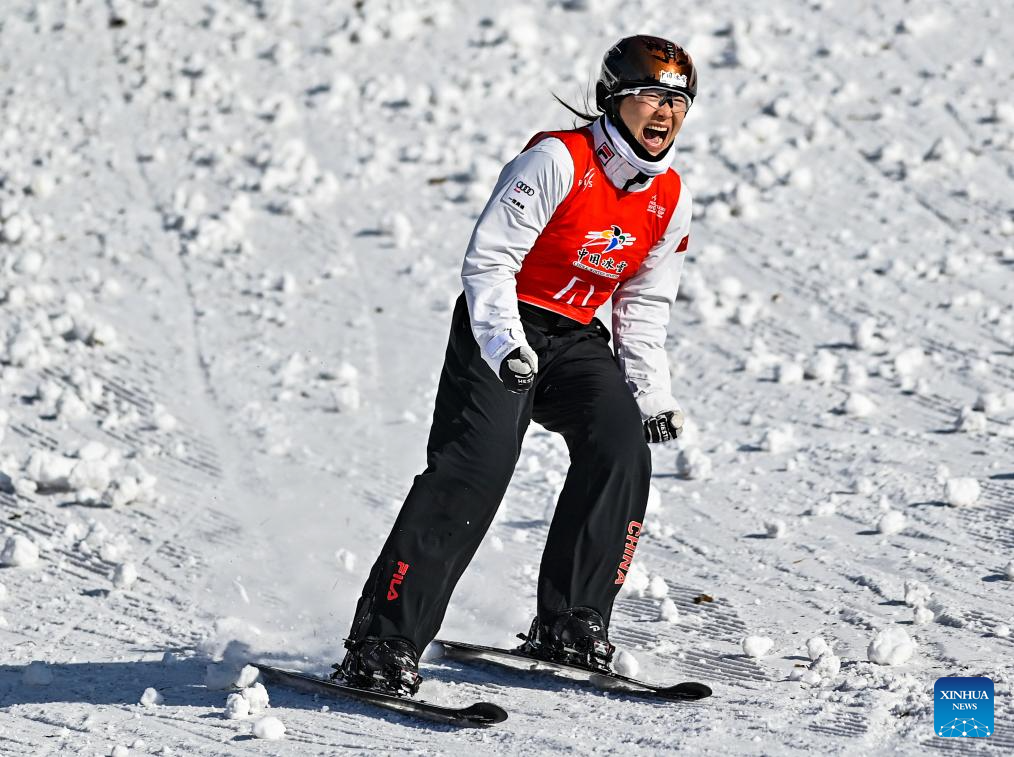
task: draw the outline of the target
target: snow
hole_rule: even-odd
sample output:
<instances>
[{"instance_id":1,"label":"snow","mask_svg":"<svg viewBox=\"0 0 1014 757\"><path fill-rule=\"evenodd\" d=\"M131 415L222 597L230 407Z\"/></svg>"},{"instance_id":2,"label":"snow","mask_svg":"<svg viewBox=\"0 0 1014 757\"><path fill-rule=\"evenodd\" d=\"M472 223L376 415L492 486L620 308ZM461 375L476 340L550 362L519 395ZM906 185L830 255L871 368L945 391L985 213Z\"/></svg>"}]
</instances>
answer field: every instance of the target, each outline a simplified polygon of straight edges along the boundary
<instances>
[{"instance_id":1,"label":"snow","mask_svg":"<svg viewBox=\"0 0 1014 757\"><path fill-rule=\"evenodd\" d=\"M647 590L648 597L649 596L656 599L664 599L668 594L669 588L663 577L659 575L655 575L651 577Z\"/></svg>"},{"instance_id":2,"label":"snow","mask_svg":"<svg viewBox=\"0 0 1014 757\"><path fill-rule=\"evenodd\" d=\"M858 418L865 418L874 414L877 410L877 405L872 399L862 393L850 393L842 406L843 412L850 416ZM856 378L852 378L852 383L856 382ZM864 382L859 381L860 384Z\"/></svg>"},{"instance_id":3,"label":"snow","mask_svg":"<svg viewBox=\"0 0 1014 757\"><path fill-rule=\"evenodd\" d=\"M139 700L140 704L148 708L154 707L164 703L164 697L157 689L150 687L144 690Z\"/></svg>"},{"instance_id":4,"label":"snow","mask_svg":"<svg viewBox=\"0 0 1014 757\"><path fill-rule=\"evenodd\" d=\"M785 521L780 519L774 519L776 520L766 521L764 525L766 535L771 538L779 539L784 537L787 533L788 527Z\"/></svg>"},{"instance_id":5,"label":"snow","mask_svg":"<svg viewBox=\"0 0 1014 757\"><path fill-rule=\"evenodd\" d=\"M906 580L904 583L904 600L905 604L911 607L920 607L926 605L932 595L932 591L929 586L922 582L917 580Z\"/></svg>"},{"instance_id":6,"label":"snow","mask_svg":"<svg viewBox=\"0 0 1014 757\"><path fill-rule=\"evenodd\" d=\"M813 661L826 652L831 652L831 647L823 637L818 636L808 639L806 643L807 654L811 661Z\"/></svg>"},{"instance_id":7,"label":"snow","mask_svg":"<svg viewBox=\"0 0 1014 757\"><path fill-rule=\"evenodd\" d=\"M982 674L1010 681L1012 552L1002 536L1013 497L1014 409L1012 275L1014 106L1006 99L1014 32L997 7L944 0L930 15L898 0L868 8L828 2L747 8L721 0L673 25L661 4L546 0L515 9L491 2L374 0L330 6L302 2L116 3L11 3L0 30L4 89L0 105L0 520L3 729L24 753L216 753L269 711L289 726L288 738L260 746L274 754L399 751L450 754L502 753L748 753L797 754L845 752L859 744L898 754L924 754L932 741L932 683L940 675ZM701 92L679 137L675 164L695 197L695 223L666 342L673 393L690 415L682 439L654 449L650 513L611 621L611 640L639 658L642 677L715 683L715 707L660 731L655 708L569 686L516 687L513 676L438 659L424 662L423 696L442 702L493 700L510 710L509 728L459 732L335 700L326 715L309 695L271 690L272 708L252 717L243 665L256 659L324 674L339 657L363 581L425 456L426 440L465 244L500 169L536 131L573 125L551 92L579 105L607 47L636 25L681 37L701 67ZM505 644L532 621L546 521L567 472L567 444L533 422L504 503L447 608L440 635ZM873 629L904 628L919 644L902 668L867 661ZM756 633L778 641L764 658L743 656L742 637ZM122 713L148 686L165 693L168 705ZM47 689L23 682L44 670L54 677ZM247 715L224 719L227 693ZM944 49L947 62L934 67L926 51ZM970 484L951 503L949 480ZM819 634L834 650L803 646ZM117 589L115 572L140 578Z\"/></svg>"},{"instance_id":8,"label":"snow","mask_svg":"<svg viewBox=\"0 0 1014 757\"><path fill-rule=\"evenodd\" d=\"M235 682L235 686L241 689L245 689L249 687L254 686L261 672L255 666L249 665L245 665L240 671L238 676Z\"/></svg>"},{"instance_id":9,"label":"snow","mask_svg":"<svg viewBox=\"0 0 1014 757\"><path fill-rule=\"evenodd\" d=\"M916 650L915 644L904 629L897 627L889 627L879 631L871 641L867 650L867 656L870 661L879 665L896 666L904 664L912 657Z\"/></svg>"},{"instance_id":10,"label":"snow","mask_svg":"<svg viewBox=\"0 0 1014 757\"><path fill-rule=\"evenodd\" d=\"M899 533L906 527L907 522L904 513L896 510L889 510L881 515L877 522L877 529L881 534L888 535Z\"/></svg>"},{"instance_id":11,"label":"snow","mask_svg":"<svg viewBox=\"0 0 1014 757\"><path fill-rule=\"evenodd\" d=\"M637 658L631 653L625 650L619 650L615 655L613 662L613 669L622 675L630 677L637 677L640 668L640 664Z\"/></svg>"},{"instance_id":12,"label":"snow","mask_svg":"<svg viewBox=\"0 0 1014 757\"><path fill-rule=\"evenodd\" d=\"M659 620L671 623L675 623L679 622L680 616L679 609L672 599L666 598L662 600L659 609Z\"/></svg>"},{"instance_id":13,"label":"snow","mask_svg":"<svg viewBox=\"0 0 1014 757\"><path fill-rule=\"evenodd\" d=\"M814 673L822 679L827 679L834 680L838 675L841 668L841 660L828 650L819 654L817 658L813 660L810 666L810 671Z\"/></svg>"},{"instance_id":14,"label":"snow","mask_svg":"<svg viewBox=\"0 0 1014 757\"><path fill-rule=\"evenodd\" d=\"M679 452L677 456L676 469L679 474L689 479L701 480L711 478L713 467L711 459L706 453L696 447L690 447Z\"/></svg>"},{"instance_id":15,"label":"snow","mask_svg":"<svg viewBox=\"0 0 1014 757\"><path fill-rule=\"evenodd\" d=\"M282 739L286 731L284 724L277 717L267 716L254 723L252 731L255 738L276 741Z\"/></svg>"},{"instance_id":16,"label":"snow","mask_svg":"<svg viewBox=\"0 0 1014 757\"><path fill-rule=\"evenodd\" d=\"M955 507L970 507L976 504L980 496L981 488L977 480L972 478L951 478L946 483L946 501L951 505Z\"/></svg>"},{"instance_id":17,"label":"snow","mask_svg":"<svg viewBox=\"0 0 1014 757\"><path fill-rule=\"evenodd\" d=\"M219 690L229 689L235 687L240 677L241 673L237 667L228 663L209 663L206 667L204 680L204 684L208 689Z\"/></svg>"},{"instance_id":18,"label":"snow","mask_svg":"<svg viewBox=\"0 0 1014 757\"><path fill-rule=\"evenodd\" d=\"M760 658L765 656L770 652L773 647L774 643L772 639L765 637L753 635L745 637L742 641L742 651L748 656L754 658Z\"/></svg>"},{"instance_id":19,"label":"snow","mask_svg":"<svg viewBox=\"0 0 1014 757\"><path fill-rule=\"evenodd\" d=\"M39 562L40 551L37 545L26 536L18 534L7 537L0 557L0 565L13 567L30 568L35 567Z\"/></svg>"},{"instance_id":20,"label":"snow","mask_svg":"<svg viewBox=\"0 0 1014 757\"><path fill-rule=\"evenodd\" d=\"M232 693L227 696L225 707L225 717L228 719L242 719L250 716L250 703L248 699L240 693Z\"/></svg>"},{"instance_id":21,"label":"snow","mask_svg":"<svg viewBox=\"0 0 1014 757\"><path fill-rule=\"evenodd\" d=\"M114 587L118 589L127 589L131 588L138 578L138 572L136 566L130 562L125 562L117 565L114 570L112 580Z\"/></svg>"},{"instance_id":22,"label":"snow","mask_svg":"<svg viewBox=\"0 0 1014 757\"><path fill-rule=\"evenodd\" d=\"M243 689L241 695L247 700L249 707L249 711L251 715L259 714L269 706L269 695L263 684L258 682L249 687Z\"/></svg>"}]
</instances>

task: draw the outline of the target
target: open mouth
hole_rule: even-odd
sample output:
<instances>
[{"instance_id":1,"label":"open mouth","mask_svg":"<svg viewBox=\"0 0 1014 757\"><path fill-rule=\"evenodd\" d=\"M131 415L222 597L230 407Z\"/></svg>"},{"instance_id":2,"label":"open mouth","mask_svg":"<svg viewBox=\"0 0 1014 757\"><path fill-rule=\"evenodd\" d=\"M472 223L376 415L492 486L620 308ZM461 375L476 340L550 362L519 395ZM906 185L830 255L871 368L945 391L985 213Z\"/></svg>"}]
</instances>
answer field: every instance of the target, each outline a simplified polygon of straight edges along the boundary
<instances>
[{"instance_id":1,"label":"open mouth","mask_svg":"<svg viewBox=\"0 0 1014 757\"><path fill-rule=\"evenodd\" d=\"M646 146L650 149L654 150L659 149L663 146L670 130L667 127L655 125L646 125L642 132L642 137Z\"/></svg>"}]
</instances>

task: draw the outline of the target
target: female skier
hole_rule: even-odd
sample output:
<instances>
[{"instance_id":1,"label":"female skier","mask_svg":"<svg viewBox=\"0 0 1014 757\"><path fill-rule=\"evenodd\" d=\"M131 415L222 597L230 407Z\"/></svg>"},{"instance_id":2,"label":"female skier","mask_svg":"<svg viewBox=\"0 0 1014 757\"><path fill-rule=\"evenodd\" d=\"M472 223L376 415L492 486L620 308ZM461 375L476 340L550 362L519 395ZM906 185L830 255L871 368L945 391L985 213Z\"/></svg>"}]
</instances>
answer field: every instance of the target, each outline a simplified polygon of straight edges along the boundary
<instances>
[{"instance_id":1,"label":"female skier","mask_svg":"<svg viewBox=\"0 0 1014 757\"><path fill-rule=\"evenodd\" d=\"M599 117L582 116L591 123L575 130L539 133L504 169L469 241L462 270L464 292L455 306L427 449L427 468L415 481L362 591L346 646L349 651L335 674L349 684L407 696L418 691L418 656L437 633L454 587L486 534L513 473L530 419L563 436L570 451L570 468L551 523L540 566L536 616L523 647L528 654L608 670L614 650L606 634L613 603L632 561L647 502L652 461L646 442L664 442L680 434L684 416L672 395L664 341L690 231L691 195L672 166L674 140L697 93L697 74L691 58L680 46L661 38L641 35L622 39L605 54L595 94ZM611 334L593 314L611 296L615 355L608 345Z\"/></svg>"}]
</instances>

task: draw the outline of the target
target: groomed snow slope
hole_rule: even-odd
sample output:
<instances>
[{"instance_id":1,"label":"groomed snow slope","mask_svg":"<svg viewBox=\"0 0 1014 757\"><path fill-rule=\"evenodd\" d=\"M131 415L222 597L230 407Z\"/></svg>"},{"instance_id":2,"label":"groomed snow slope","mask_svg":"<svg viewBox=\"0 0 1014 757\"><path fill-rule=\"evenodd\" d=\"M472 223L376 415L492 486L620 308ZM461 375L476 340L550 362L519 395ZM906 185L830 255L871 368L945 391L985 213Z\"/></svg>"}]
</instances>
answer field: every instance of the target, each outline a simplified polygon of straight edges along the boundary
<instances>
[{"instance_id":1,"label":"groomed snow slope","mask_svg":"<svg viewBox=\"0 0 1014 757\"><path fill-rule=\"evenodd\" d=\"M1014 621L1014 108L1011 104L1014 32L999 6L955 0L935 4L774 0L762 16L727 0L705 4L604 0L535 3L263 0L9 1L0 20L0 559L0 753L121 754L550 753L861 754L1014 750L1010 624ZM590 692L567 683L432 659L420 696L439 702L497 701L511 718L492 730L463 732L271 687L268 711L253 688L226 707L229 664L253 657L322 673L338 657L362 581L424 456L425 440L464 244L501 166L537 131L572 124L550 92L579 104L609 43L641 30L671 37L687 46L700 67L700 94L679 137L677 165L697 198L690 257L669 332L674 391L691 419L681 442L654 450L653 507L611 633L647 678L711 682L714 698L679 708ZM505 644L531 620L541 544L568 461L562 442L533 426L504 507L452 601L443 635ZM996 682L997 733L984 741L934 738L932 685L942 675L988 675Z\"/></svg>"}]
</instances>

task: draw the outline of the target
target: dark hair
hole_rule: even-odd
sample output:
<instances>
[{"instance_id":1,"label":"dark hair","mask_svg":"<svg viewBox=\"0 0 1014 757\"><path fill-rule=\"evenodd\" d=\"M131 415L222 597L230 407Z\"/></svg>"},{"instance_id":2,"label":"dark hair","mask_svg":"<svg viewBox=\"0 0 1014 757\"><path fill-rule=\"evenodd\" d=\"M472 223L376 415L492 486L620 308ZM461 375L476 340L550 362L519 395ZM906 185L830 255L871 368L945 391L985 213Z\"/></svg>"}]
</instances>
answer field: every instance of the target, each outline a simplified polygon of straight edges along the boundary
<instances>
[{"instance_id":1,"label":"dark hair","mask_svg":"<svg viewBox=\"0 0 1014 757\"><path fill-rule=\"evenodd\" d=\"M578 118L584 120L587 124L598 120L599 115L593 115L589 112L591 107L587 93L585 96L584 110L580 110L570 105L554 93L552 93L554 98L564 107ZM575 121L575 127L578 125Z\"/></svg>"}]
</instances>

